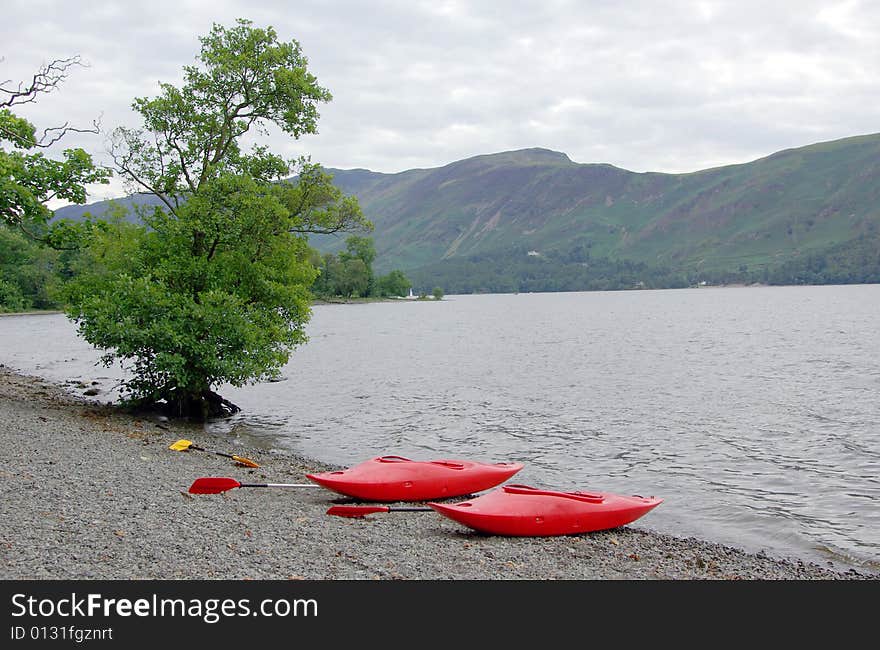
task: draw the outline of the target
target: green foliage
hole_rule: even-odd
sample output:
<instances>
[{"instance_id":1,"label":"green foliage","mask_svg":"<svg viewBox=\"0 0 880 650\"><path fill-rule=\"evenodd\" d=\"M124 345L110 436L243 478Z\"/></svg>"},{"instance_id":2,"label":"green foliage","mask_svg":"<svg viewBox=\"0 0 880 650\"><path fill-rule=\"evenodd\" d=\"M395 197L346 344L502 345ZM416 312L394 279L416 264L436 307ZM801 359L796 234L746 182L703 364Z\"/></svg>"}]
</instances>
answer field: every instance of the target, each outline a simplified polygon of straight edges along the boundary
<instances>
[{"instance_id":1,"label":"green foliage","mask_svg":"<svg viewBox=\"0 0 880 650\"><path fill-rule=\"evenodd\" d=\"M406 296L412 284L406 276L401 270L394 270L386 275L377 278L376 283L376 293L380 296Z\"/></svg>"},{"instance_id":2,"label":"green foliage","mask_svg":"<svg viewBox=\"0 0 880 650\"><path fill-rule=\"evenodd\" d=\"M53 213L44 203L54 199L62 199L81 204L87 200L85 185L91 183L105 182L110 173L105 170L95 168L90 156L81 149L71 149L64 151L62 160L49 159L41 152L28 154L18 151L4 151L0 148L0 213L7 224L22 225L45 224Z\"/></svg>"},{"instance_id":3,"label":"green foliage","mask_svg":"<svg viewBox=\"0 0 880 650\"><path fill-rule=\"evenodd\" d=\"M6 141L16 148L21 149L31 149L37 146L36 130L33 124L22 118L18 117L5 107L0 112L0 141Z\"/></svg>"},{"instance_id":4,"label":"green foliage","mask_svg":"<svg viewBox=\"0 0 880 650\"><path fill-rule=\"evenodd\" d=\"M375 247L372 238L362 237L353 235L346 238L346 250L339 253L339 261L342 267L341 277L337 281L338 294L350 297L372 295L374 291L374 278L372 265L376 255Z\"/></svg>"},{"instance_id":5,"label":"green foliage","mask_svg":"<svg viewBox=\"0 0 880 650\"><path fill-rule=\"evenodd\" d=\"M360 258L338 258L332 254L326 254L323 259L319 277L312 288L314 294L322 298L339 297L349 298L356 297L364 297L368 295L370 283L370 271Z\"/></svg>"},{"instance_id":6,"label":"green foliage","mask_svg":"<svg viewBox=\"0 0 880 650\"><path fill-rule=\"evenodd\" d=\"M550 251L541 255L530 255L527 247L521 246L495 252L446 261L409 272L415 286L428 286L433 282L439 282L452 294L611 290L641 288L671 288L688 286L694 282L689 275L630 261L591 257L588 250L584 246L576 245L571 247Z\"/></svg>"},{"instance_id":7,"label":"green foliage","mask_svg":"<svg viewBox=\"0 0 880 650\"><path fill-rule=\"evenodd\" d=\"M343 196L320 167L302 159L295 165L257 145L244 152L241 140L253 127L259 131L272 124L295 137L316 131L317 103L331 98L308 71L297 41L281 44L272 28L260 29L241 19L230 29L216 25L201 41L200 66L185 66L183 87L162 84L159 98L134 100L134 108L143 118L143 129L116 129L112 156L127 181L159 197L160 206L141 216L144 226L118 221L96 228L66 290L69 314L86 340L105 350L104 363L120 362L133 372L125 385L131 399L146 403L165 402L177 413L216 414L238 410L211 390L224 382L237 386L275 377L294 347L306 341L304 328L310 316L310 288L317 274L307 242L307 234L369 227L355 199ZM298 172L296 183L280 182L294 170Z\"/></svg>"},{"instance_id":8,"label":"green foliage","mask_svg":"<svg viewBox=\"0 0 880 650\"><path fill-rule=\"evenodd\" d=\"M432 294L435 300L440 300L444 297L444 293L441 287L435 287L432 292Z\"/></svg>"},{"instance_id":9,"label":"green foliage","mask_svg":"<svg viewBox=\"0 0 880 650\"><path fill-rule=\"evenodd\" d=\"M479 156L433 169L415 169L391 175L358 170L334 172L338 186L357 195L366 215L374 221L378 255L375 267L378 274L398 267L414 278L417 269L442 262L467 264L477 255L500 253L521 245L544 254L579 243L589 244L594 259L629 260L687 275L703 272L736 272L742 264L751 269L774 267L852 240L871 224L880 224L880 134L872 134L784 151L750 163L684 174L635 173L608 165L577 164L554 152L530 150ZM430 290L435 281L420 274L418 285Z\"/></svg>"},{"instance_id":10,"label":"green foliage","mask_svg":"<svg viewBox=\"0 0 880 650\"><path fill-rule=\"evenodd\" d=\"M880 283L880 233L876 231L860 235L858 238L840 245L830 247L824 251L810 253L759 275L763 281L772 284L847 284Z\"/></svg>"},{"instance_id":11,"label":"green foliage","mask_svg":"<svg viewBox=\"0 0 880 650\"><path fill-rule=\"evenodd\" d=\"M53 295L53 291L60 281L59 273L61 254L24 235L20 230L4 225L0 225L0 312L13 312L34 309L52 309L58 307Z\"/></svg>"},{"instance_id":12,"label":"green foliage","mask_svg":"<svg viewBox=\"0 0 880 650\"><path fill-rule=\"evenodd\" d=\"M365 219L357 199L353 196L346 196L333 182L333 176L322 169L320 165L309 163L302 158L299 162L299 172L293 183L286 183L280 196L286 208L292 212L299 214L302 221L300 226L291 228L292 233L328 235L341 231L372 230L373 226L371 222Z\"/></svg>"},{"instance_id":13,"label":"green foliage","mask_svg":"<svg viewBox=\"0 0 880 650\"><path fill-rule=\"evenodd\" d=\"M357 297L381 297L405 295L411 284L401 270L395 270L384 276L375 279L372 264L376 256L376 249L372 238L352 235L346 239L346 249L337 255L326 253L320 260L320 274L313 287L313 292L318 296L326 299L336 297L350 298Z\"/></svg>"},{"instance_id":14,"label":"green foliage","mask_svg":"<svg viewBox=\"0 0 880 650\"><path fill-rule=\"evenodd\" d=\"M343 269L343 282L339 288L339 294L351 297L360 297L367 296L369 293L371 274L370 270L360 258L354 258L342 261Z\"/></svg>"},{"instance_id":15,"label":"green foliage","mask_svg":"<svg viewBox=\"0 0 880 650\"><path fill-rule=\"evenodd\" d=\"M14 312L23 311L30 306L25 299L16 283L0 278L0 312Z\"/></svg>"},{"instance_id":16,"label":"green foliage","mask_svg":"<svg viewBox=\"0 0 880 650\"><path fill-rule=\"evenodd\" d=\"M279 42L274 28L258 29L249 21L239 19L231 29L215 24L208 36L201 38L200 65L184 66L184 87L179 88L167 83L160 84L162 94L155 98L137 98L132 106L143 118L144 128L139 130L120 128L115 131L114 160L131 182L165 199L173 212L185 195L197 192L203 183L226 173L245 174L262 181L274 180L289 174L289 164L263 147L254 147L250 153L241 152L240 138L253 128L264 134L269 123L296 138L317 131L317 103L329 101L331 96L306 69L307 61L296 41Z\"/></svg>"},{"instance_id":17,"label":"green foliage","mask_svg":"<svg viewBox=\"0 0 880 650\"><path fill-rule=\"evenodd\" d=\"M165 400L179 404L195 395L205 395L218 383L226 382L237 385L273 376L288 359L289 349L305 340L303 325L308 320L310 296L307 290L315 272L304 260L308 250L302 236L273 237L273 221L283 217L283 209L267 210L264 203L253 203L247 181L243 187L227 188L225 195L236 218L205 231L217 241L212 253L205 249L193 255L192 225L213 212L203 212L199 202L189 201L180 220L157 211L149 228L120 222L99 231L79 263L76 276L65 288L70 305L69 313L79 324L79 331L90 343L108 350L104 363L121 361L130 366L134 377L125 385L133 397L150 402Z\"/></svg>"},{"instance_id":18,"label":"green foliage","mask_svg":"<svg viewBox=\"0 0 880 650\"><path fill-rule=\"evenodd\" d=\"M502 293L681 288L700 285L751 284L770 284L774 285L880 283L880 231L870 230L853 240L818 251L806 253L795 260L776 265L751 267L744 264L729 270L680 270L628 260L619 260L591 256L589 248L580 244L552 250L538 256L529 255L526 247L515 247L502 251L471 256L463 259L449 260L409 272L416 286L427 286L429 282L440 280L452 293Z\"/></svg>"},{"instance_id":19,"label":"green foliage","mask_svg":"<svg viewBox=\"0 0 880 650\"><path fill-rule=\"evenodd\" d=\"M35 101L38 95L51 92L63 81L69 68L80 64L78 56L67 60L56 60L42 66L27 83L4 87L0 84L0 213L0 311L57 308L53 292L68 269L75 247L87 225L66 222L50 223L52 212L45 204L55 198L83 205L87 198L86 185L90 183L108 183L111 171L95 167L91 157L81 149L66 149L59 159L49 158L40 150L57 142L73 128L68 125L46 128L38 138L36 126L12 112L15 106ZM67 249L61 254L54 249Z\"/></svg>"},{"instance_id":20,"label":"green foliage","mask_svg":"<svg viewBox=\"0 0 880 650\"><path fill-rule=\"evenodd\" d=\"M339 256L343 261L356 258L362 260L365 266L371 269L376 256L376 251L373 239L368 237L362 237L353 235L346 238L346 251L342 252Z\"/></svg>"},{"instance_id":21,"label":"green foliage","mask_svg":"<svg viewBox=\"0 0 880 650\"><path fill-rule=\"evenodd\" d=\"M112 171L102 168L96 168L90 155L80 148L63 150L61 159L51 159L36 149L54 144L72 128L67 126L47 129L37 138L35 125L14 114L12 108L18 105L35 101L37 94L50 92L62 81L67 67L78 63L78 58L65 61L53 61L35 74L29 86L20 85L14 88L4 88L0 105L0 222L27 230L44 228L53 213L45 204L56 198L79 204L85 203L87 198L86 185L92 183L108 183Z\"/></svg>"}]
</instances>

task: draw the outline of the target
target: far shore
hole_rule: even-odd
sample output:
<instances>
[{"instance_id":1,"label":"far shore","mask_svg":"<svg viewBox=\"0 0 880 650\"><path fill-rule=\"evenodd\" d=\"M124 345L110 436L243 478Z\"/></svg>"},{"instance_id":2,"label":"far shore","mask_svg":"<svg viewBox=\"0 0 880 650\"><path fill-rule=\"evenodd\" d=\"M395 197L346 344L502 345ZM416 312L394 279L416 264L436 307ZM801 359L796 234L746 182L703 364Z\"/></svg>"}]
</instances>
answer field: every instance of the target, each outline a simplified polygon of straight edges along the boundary
<instances>
[{"instance_id":1,"label":"far shore","mask_svg":"<svg viewBox=\"0 0 880 650\"><path fill-rule=\"evenodd\" d=\"M839 284L817 285L811 284L775 285L760 283L747 284L743 283L731 283L729 284L708 284L685 287L660 289L637 288L613 290L610 291L662 291L682 289L714 289L719 288L726 289L792 287L809 287L854 286L846 284ZM432 302L436 299L428 295L424 298L403 296L397 297L319 299L312 300L312 305L363 304L389 302L395 303L404 302ZM38 315L63 314L64 310L31 310L20 312L6 312L0 311L0 317L9 316ZM585 291L557 292L510 292L491 295L517 295L521 293L599 293L603 291ZM455 295L487 295L483 293L472 293L470 294L452 294L444 295L439 301Z\"/></svg>"},{"instance_id":2,"label":"far shore","mask_svg":"<svg viewBox=\"0 0 880 650\"><path fill-rule=\"evenodd\" d=\"M431 295L423 299L417 297L346 298L330 299L316 299L312 301L311 305L364 304L390 302L394 303L420 301L435 301ZM60 309L55 310L32 310L16 312L6 312L0 311L0 317L22 316L35 315L48 315L61 314L66 313Z\"/></svg>"},{"instance_id":3,"label":"far shore","mask_svg":"<svg viewBox=\"0 0 880 650\"><path fill-rule=\"evenodd\" d=\"M0 317L26 316L31 315L44 315L61 314L65 313L61 310L30 310L32 311L16 312L4 312L0 311Z\"/></svg>"}]
</instances>

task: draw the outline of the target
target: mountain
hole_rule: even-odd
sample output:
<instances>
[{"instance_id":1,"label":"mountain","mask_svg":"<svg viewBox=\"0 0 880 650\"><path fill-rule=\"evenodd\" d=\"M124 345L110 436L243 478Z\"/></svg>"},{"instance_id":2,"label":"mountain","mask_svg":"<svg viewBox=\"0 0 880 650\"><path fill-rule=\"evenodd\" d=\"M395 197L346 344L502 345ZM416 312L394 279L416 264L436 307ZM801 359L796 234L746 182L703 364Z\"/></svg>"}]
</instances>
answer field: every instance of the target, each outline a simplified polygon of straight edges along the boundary
<instances>
[{"instance_id":1,"label":"mountain","mask_svg":"<svg viewBox=\"0 0 880 650\"><path fill-rule=\"evenodd\" d=\"M409 171L393 175L335 171L338 186L358 196L366 215L374 221L378 257L388 266L408 270L439 261L467 257L522 244L537 252L577 244L587 245L593 257L609 257L687 269L721 270L745 265L774 266L807 253L851 240L880 226L880 135L869 135L783 151L753 162L684 174L635 173L609 165L573 163L565 154L537 149L474 157L436 169Z\"/></svg>"},{"instance_id":2,"label":"mountain","mask_svg":"<svg viewBox=\"0 0 880 650\"><path fill-rule=\"evenodd\" d=\"M511 254L547 275L547 261L591 267L598 264L630 264L635 275L668 274L684 277L763 273L762 280L779 268L796 269L804 261L838 254L855 241L871 255L874 239L880 244L880 133L792 148L751 162L683 174L637 173L606 164L573 163L566 154L537 148L477 156L440 167L389 174L360 170L329 170L342 191L357 196L366 215L375 223L376 269L380 273L397 267L430 285L432 274L448 278L472 275L482 259L484 269L499 268ZM324 251L339 249L345 237L316 239L313 243Z\"/></svg>"},{"instance_id":3,"label":"mountain","mask_svg":"<svg viewBox=\"0 0 880 650\"><path fill-rule=\"evenodd\" d=\"M66 219L77 221L84 219L87 215L95 217L105 217L113 205L125 209L125 221L136 222L140 220L135 211L135 207L153 207L163 205L162 201L153 194L145 193L136 193L128 196L81 205L72 204L58 209L54 212L53 220Z\"/></svg>"}]
</instances>

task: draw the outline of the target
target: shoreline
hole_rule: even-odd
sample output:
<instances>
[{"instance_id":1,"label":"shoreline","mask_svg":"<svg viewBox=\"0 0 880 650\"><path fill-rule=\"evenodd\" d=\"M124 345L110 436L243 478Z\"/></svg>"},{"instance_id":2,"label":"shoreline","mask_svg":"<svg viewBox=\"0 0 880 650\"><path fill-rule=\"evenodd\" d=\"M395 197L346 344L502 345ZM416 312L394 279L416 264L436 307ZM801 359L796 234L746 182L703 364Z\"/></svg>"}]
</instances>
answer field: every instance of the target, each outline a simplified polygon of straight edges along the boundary
<instances>
[{"instance_id":1,"label":"shoreline","mask_svg":"<svg viewBox=\"0 0 880 650\"><path fill-rule=\"evenodd\" d=\"M0 542L4 580L84 579L260 579L353 580L370 579L440 580L837 580L876 579L878 575L851 570L845 571L792 559L775 558L693 538L679 538L650 530L649 517L619 529L566 537L508 538L482 535L432 513L387 513L363 519L345 519L325 515L326 508L345 499L322 489L237 489L218 495L190 495L186 489L199 476L230 476L242 482L308 483L305 473L335 468L324 463L290 454L243 447L208 437L199 426L124 413L120 408L92 403L65 391L61 385L0 366L0 446L5 460L0 467L0 515L5 523ZM258 469L239 468L226 458L207 452L173 452L167 446L183 437L205 447L252 458L262 466Z\"/></svg>"},{"instance_id":2,"label":"shoreline","mask_svg":"<svg viewBox=\"0 0 880 650\"><path fill-rule=\"evenodd\" d=\"M732 283L728 284L717 284L695 285L686 287L664 288L639 288L596 290L565 291L523 292L507 292L491 295L518 295L522 293L552 294L557 293L595 293L637 291L667 291L692 289L720 289L778 288L825 287L872 286L879 283L810 284L796 284L778 285L762 283ZM416 297L350 298L330 299L315 299L311 302L311 306L330 305L357 305L390 302L398 303L419 302L440 302L450 296L465 295L488 295L480 291L467 294L447 294L437 301L430 295L423 299ZM61 308L52 310L34 310L19 312L6 312L0 311L0 318L4 317L59 314L66 313Z\"/></svg>"}]
</instances>

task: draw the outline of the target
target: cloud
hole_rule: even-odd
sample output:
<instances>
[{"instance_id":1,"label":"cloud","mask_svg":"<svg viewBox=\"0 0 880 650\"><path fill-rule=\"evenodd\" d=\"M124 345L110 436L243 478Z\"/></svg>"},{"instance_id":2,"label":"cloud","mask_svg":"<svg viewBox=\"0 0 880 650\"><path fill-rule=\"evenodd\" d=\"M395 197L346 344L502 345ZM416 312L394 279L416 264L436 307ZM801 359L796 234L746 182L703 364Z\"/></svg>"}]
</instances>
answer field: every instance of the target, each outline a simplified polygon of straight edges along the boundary
<instances>
[{"instance_id":1,"label":"cloud","mask_svg":"<svg viewBox=\"0 0 880 650\"><path fill-rule=\"evenodd\" d=\"M200 36L215 22L230 25L237 16L275 27L282 39L297 38L309 60L309 67L335 98L322 108L318 134L295 141L276 134L270 145L288 155L308 154L326 166L393 172L409 168L438 166L472 155L537 146L563 151L577 162L608 162L631 170L679 172L751 160L781 149L880 130L875 108L880 102L880 6L874 2L802 0L787 2L743 1L522 1L505 3L437 1L262 2L257 9L235 0L207 2L156 0L134 8L127 2L90 3L88 12L70 2L7 2L0 32L1 78L22 79L42 61L78 53L92 63L90 69L77 71L60 90L29 109L27 115L42 126L69 119L85 125L102 113L105 127L137 123L129 105L134 97L155 95L158 81L178 82L182 66L194 61ZM97 138L71 139L70 143L95 151L102 147Z\"/></svg>"}]
</instances>

